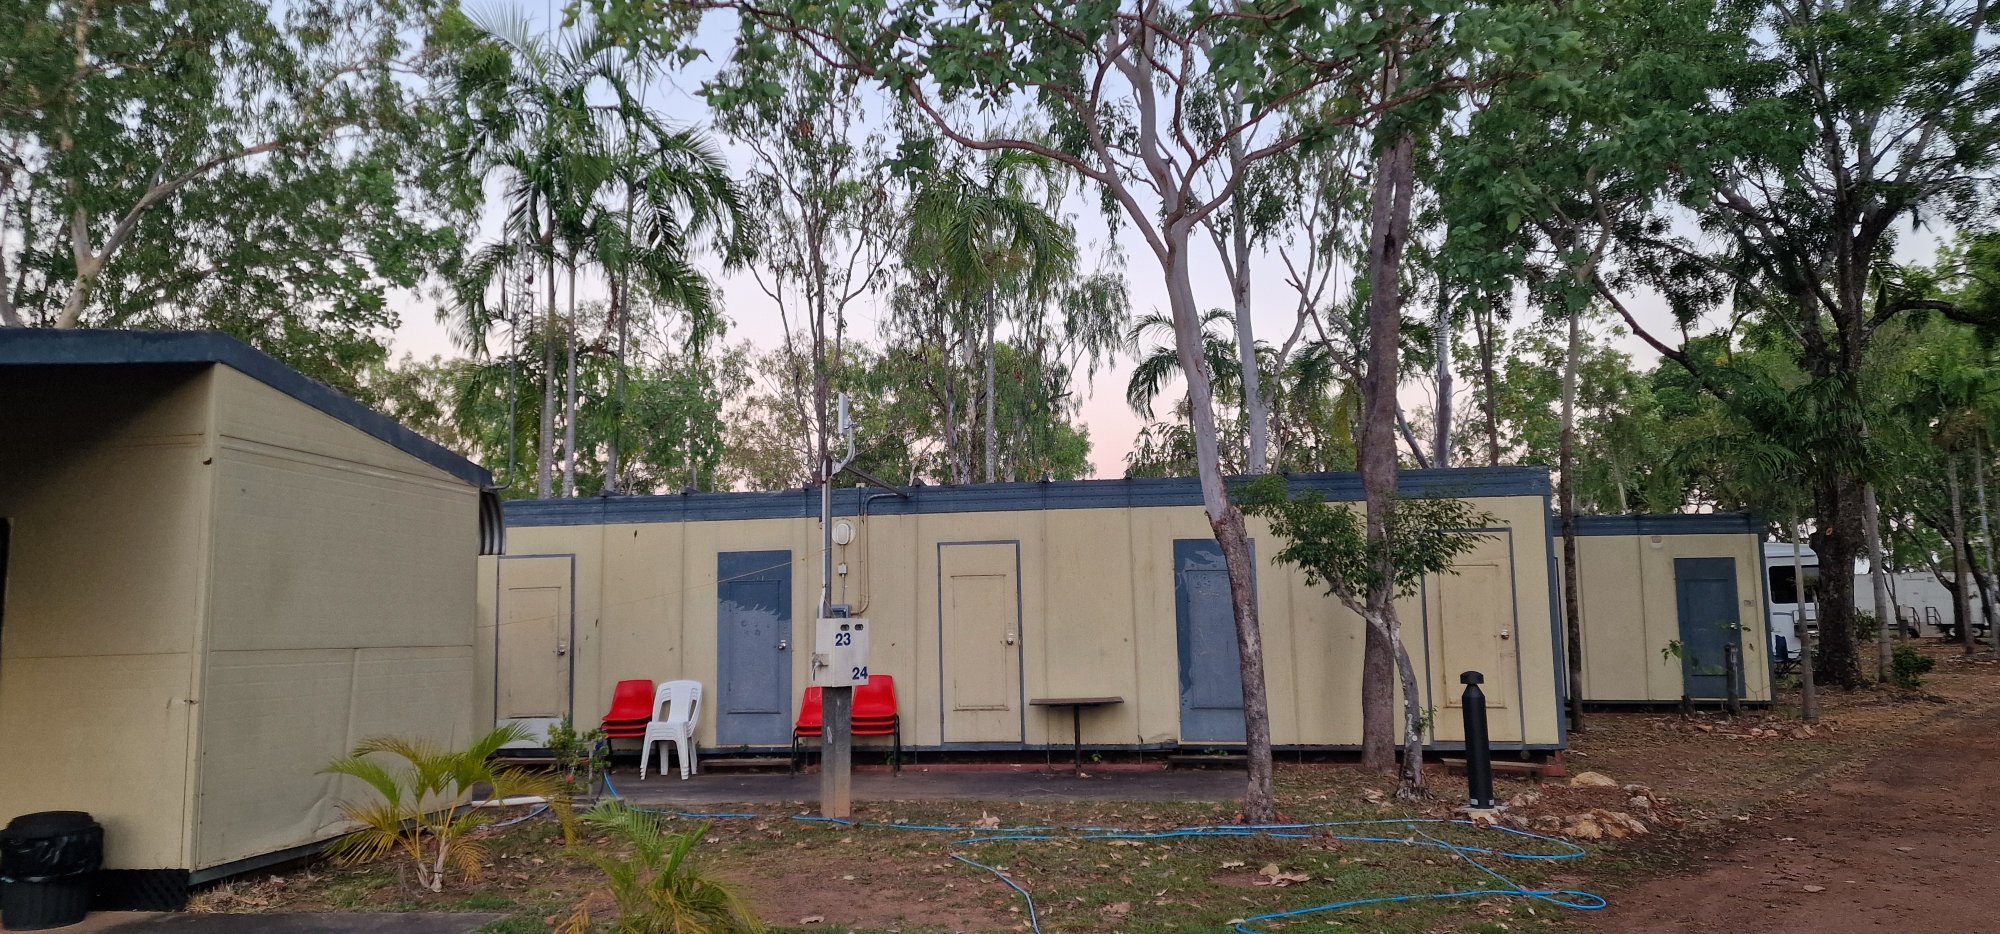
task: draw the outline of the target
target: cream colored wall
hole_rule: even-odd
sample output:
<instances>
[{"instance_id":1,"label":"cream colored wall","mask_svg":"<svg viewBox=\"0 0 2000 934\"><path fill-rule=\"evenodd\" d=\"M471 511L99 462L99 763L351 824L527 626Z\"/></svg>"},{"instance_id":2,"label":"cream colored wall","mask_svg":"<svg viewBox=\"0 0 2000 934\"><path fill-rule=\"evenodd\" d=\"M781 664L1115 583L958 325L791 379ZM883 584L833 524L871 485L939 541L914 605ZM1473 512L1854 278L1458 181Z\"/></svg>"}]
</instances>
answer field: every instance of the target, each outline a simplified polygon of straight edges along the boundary
<instances>
[{"instance_id":1,"label":"cream colored wall","mask_svg":"<svg viewBox=\"0 0 2000 934\"><path fill-rule=\"evenodd\" d=\"M339 829L335 806L341 796L361 793L350 781L317 773L367 736L395 735L455 744L471 739L474 606L478 556L477 490L354 428L226 367L217 367L215 489L201 731L194 869L210 867L331 837Z\"/></svg>"},{"instance_id":2,"label":"cream colored wall","mask_svg":"<svg viewBox=\"0 0 2000 934\"><path fill-rule=\"evenodd\" d=\"M1023 698L1112 694L1125 703L1085 713L1084 741L1102 744L1165 743L1179 739L1179 696L1173 563L1174 540L1213 538L1200 507L944 513L856 518L856 541L834 551L849 573L836 577L834 598L872 621L872 669L897 676L906 743L929 746L953 739L941 730L938 545L950 542L1019 542L1021 566ZM805 688L819 573L817 519L763 520L510 528L509 554L574 554L577 562L576 709L580 722L594 722L607 707L614 682L627 678L692 678L713 686L716 676L716 557L719 552L788 549L793 552L794 698ZM1261 522L1252 522L1259 560L1258 587L1274 742L1286 745L1356 745L1360 741L1359 684L1363 634L1360 619L1269 558L1281 547ZM1519 697L1507 699L1511 723L1495 722L1495 737L1549 746L1559 742L1544 503L1539 496L1474 500L1504 530L1480 546L1480 559L1506 567L1511 591L1490 597L1514 608L1512 616L1485 615L1481 620L1505 620L1506 644L1519 665ZM1453 619L1433 620L1422 593L1398 602L1427 706L1438 707L1436 739L1458 741L1457 675L1426 654L1426 626L1463 626ZM483 559L480 595L482 717L490 717L494 559ZM1067 710L1026 709L1023 742L1066 744L1071 736ZM701 735L713 738L713 710L704 713ZM981 647L946 644L944 651L977 653Z\"/></svg>"},{"instance_id":3,"label":"cream colored wall","mask_svg":"<svg viewBox=\"0 0 2000 934\"><path fill-rule=\"evenodd\" d=\"M1583 687L1586 700L1677 702L1684 692L1682 661L1662 653L1669 643L1680 638L1674 559L1715 556L1735 560L1746 701L1767 702L1772 698L1759 538L1748 533L1731 535L1583 536L1579 538L1579 595L1582 607Z\"/></svg>"},{"instance_id":4,"label":"cream colored wall","mask_svg":"<svg viewBox=\"0 0 2000 934\"><path fill-rule=\"evenodd\" d=\"M192 715L198 695L191 653L205 597L209 555L202 545L209 519L208 372L193 369L101 370L14 368L0 388L0 454L0 516L13 520L0 637L0 819L52 808L89 811L106 827L106 866L113 868L186 867L190 844L185 833Z\"/></svg>"}]
</instances>

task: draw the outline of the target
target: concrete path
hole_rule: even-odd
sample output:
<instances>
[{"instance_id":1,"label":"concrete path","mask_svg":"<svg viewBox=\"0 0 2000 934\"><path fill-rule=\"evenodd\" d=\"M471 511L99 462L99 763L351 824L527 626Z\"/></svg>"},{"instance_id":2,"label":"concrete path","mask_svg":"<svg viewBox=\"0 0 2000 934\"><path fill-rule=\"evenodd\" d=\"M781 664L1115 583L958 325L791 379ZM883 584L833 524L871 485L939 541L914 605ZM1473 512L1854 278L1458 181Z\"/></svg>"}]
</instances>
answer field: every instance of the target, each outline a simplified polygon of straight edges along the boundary
<instances>
[{"instance_id":1,"label":"concrete path","mask_svg":"<svg viewBox=\"0 0 2000 934\"><path fill-rule=\"evenodd\" d=\"M885 772L863 771L853 775L853 798L857 801L1049 801L1072 800L1119 801L1239 801L1245 786L1244 772L1234 770L1142 771L1108 771L1079 777L1069 773L1023 767L1018 771L981 771L905 769L900 775ZM636 770L619 769L610 779L620 795L638 804L657 805L774 804L818 801L820 780L819 774L758 773L746 774L708 773L682 781L676 772L667 776L652 774L640 782Z\"/></svg>"},{"instance_id":2,"label":"concrete path","mask_svg":"<svg viewBox=\"0 0 2000 934\"><path fill-rule=\"evenodd\" d=\"M369 932L396 932L400 934L466 934L506 915L487 913L270 913L252 914L95 912L80 924L54 929L62 934L95 934L108 931L117 934L365 934Z\"/></svg>"}]
</instances>

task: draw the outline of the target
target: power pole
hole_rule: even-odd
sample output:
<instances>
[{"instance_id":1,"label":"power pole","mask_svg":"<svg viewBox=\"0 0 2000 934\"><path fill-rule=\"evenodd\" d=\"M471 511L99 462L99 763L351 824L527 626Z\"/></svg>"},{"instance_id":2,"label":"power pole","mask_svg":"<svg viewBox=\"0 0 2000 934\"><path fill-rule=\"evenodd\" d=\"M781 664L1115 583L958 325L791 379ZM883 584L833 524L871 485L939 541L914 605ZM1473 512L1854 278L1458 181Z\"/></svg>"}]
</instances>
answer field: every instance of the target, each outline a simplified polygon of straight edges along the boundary
<instances>
[{"instance_id":1,"label":"power pole","mask_svg":"<svg viewBox=\"0 0 2000 934\"><path fill-rule=\"evenodd\" d=\"M852 754L852 686L822 686L822 709L821 816L845 819L851 815ZM821 459L822 507L821 597L817 619L831 618L834 613L832 590L833 573L832 480L854 459L853 425L849 417L847 394L841 393L838 404L839 430L847 439L848 454L837 466L828 450Z\"/></svg>"}]
</instances>

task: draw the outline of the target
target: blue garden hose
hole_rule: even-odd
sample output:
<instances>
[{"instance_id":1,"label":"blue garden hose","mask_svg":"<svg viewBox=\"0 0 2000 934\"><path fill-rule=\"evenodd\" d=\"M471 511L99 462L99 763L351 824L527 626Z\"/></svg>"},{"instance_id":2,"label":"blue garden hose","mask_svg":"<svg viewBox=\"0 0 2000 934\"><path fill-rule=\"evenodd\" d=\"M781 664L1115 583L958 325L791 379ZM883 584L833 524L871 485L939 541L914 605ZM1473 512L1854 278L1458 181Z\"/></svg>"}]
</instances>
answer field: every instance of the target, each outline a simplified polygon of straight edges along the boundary
<instances>
[{"instance_id":1,"label":"blue garden hose","mask_svg":"<svg viewBox=\"0 0 2000 934\"><path fill-rule=\"evenodd\" d=\"M1155 831L1105 827L1059 827L1037 826L998 828L959 825L862 822L809 815L783 815L794 821L873 829L972 834L953 841L958 847L997 842L1136 840L1212 837L1299 839L1323 838L1347 842L1424 847L1444 850L1495 880L1501 887L1439 893L1414 893L1363 898L1247 917L1231 926L1233 934L1263 934L1253 924L1373 905L1488 897L1526 898L1573 910L1597 910L1606 907L1606 899L1586 891L1528 889L1479 861L1479 857L1534 861L1581 859L1588 851L1572 841L1504 826L1434 818L1358 820L1279 824L1226 824L1184 827ZM1499 832L1560 847L1557 852L1528 852L1452 843L1426 831L1425 826L1462 826ZM1034 895L1000 869L955 852L946 853L953 860L991 874L1024 898L1033 934L1042 934ZM638 809L672 817L703 820L768 818L777 816L743 812L708 813ZM1400 827L1414 836L1397 837L1320 831L1350 827ZM605 789L612 798L623 798L606 776Z\"/></svg>"}]
</instances>

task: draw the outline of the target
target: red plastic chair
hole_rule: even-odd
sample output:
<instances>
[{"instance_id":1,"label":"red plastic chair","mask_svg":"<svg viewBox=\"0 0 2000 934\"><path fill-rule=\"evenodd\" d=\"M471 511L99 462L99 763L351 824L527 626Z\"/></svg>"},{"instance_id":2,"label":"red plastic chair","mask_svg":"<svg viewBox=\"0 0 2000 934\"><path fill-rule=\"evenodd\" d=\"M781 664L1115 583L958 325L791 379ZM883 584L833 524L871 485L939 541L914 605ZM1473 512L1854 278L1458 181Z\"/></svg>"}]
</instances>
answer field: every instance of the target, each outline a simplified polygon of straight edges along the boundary
<instances>
[{"instance_id":1,"label":"red plastic chair","mask_svg":"<svg viewBox=\"0 0 2000 934\"><path fill-rule=\"evenodd\" d=\"M653 715L652 705L655 692L655 682L645 679L619 681L615 686L610 709L600 723L608 738L641 738Z\"/></svg>"},{"instance_id":2,"label":"red plastic chair","mask_svg":"<svg viewBox=\"0 0 2000 934\"><path fill-rule=\"evenodd\" d=\"M851 722L853 736L890 736L892 740L892 771L899 773L901 764L900 719L895 697L893 676L873 675L868 684L857 687L854 692ZM823 702L820 687L812 686L807 688L795 726L792 747L792 772L798 772L803 752L803 739L821 737L823 730Z\"/></svg>"}]
</instances>

